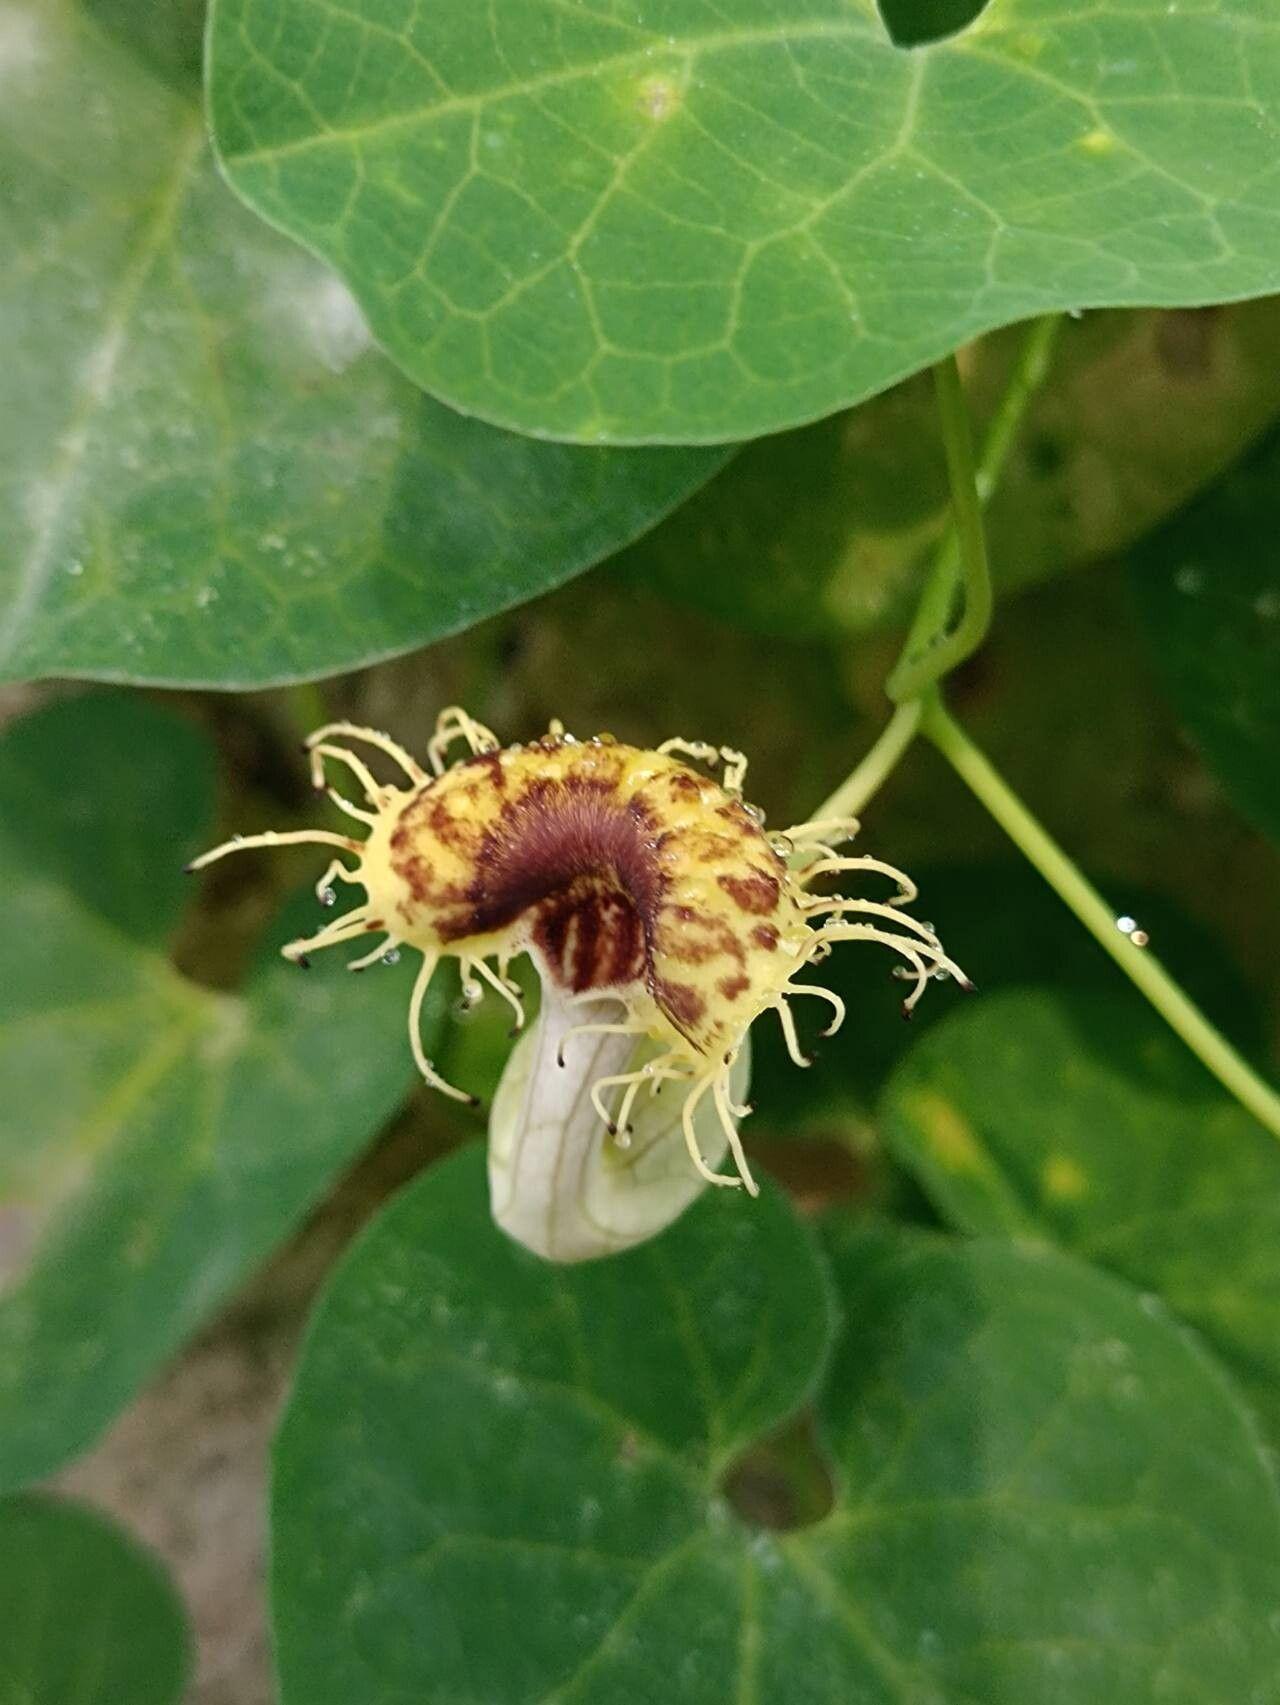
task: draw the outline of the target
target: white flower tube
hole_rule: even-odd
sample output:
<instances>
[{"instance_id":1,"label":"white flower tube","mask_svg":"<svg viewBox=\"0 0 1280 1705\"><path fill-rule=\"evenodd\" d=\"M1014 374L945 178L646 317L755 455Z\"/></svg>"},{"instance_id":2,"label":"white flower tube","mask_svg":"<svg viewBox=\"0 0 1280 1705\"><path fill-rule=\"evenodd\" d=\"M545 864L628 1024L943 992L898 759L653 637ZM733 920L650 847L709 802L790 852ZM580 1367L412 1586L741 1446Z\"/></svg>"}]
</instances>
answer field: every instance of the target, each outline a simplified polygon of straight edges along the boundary
<instances>
[{"instance_id":1,"label":"white flower tube","mask_svg":"<svg viewBox=\"0 0 1280 1705\"><path fill-rule=\"evenodd\" d=\"M656 1078L635 1097L628 1130L609 1136L591 1099L591 1088L598 1080L642 1068L648 1056L662 1052L661 1044L629 1035L570 1033L626 1016L623 1002L608 997L587 1002L567 996L547 980L538 1019L512 1051L495 1096L489 1124L489 1177L493 1219L514 1239L550 1261L569 1262L607 1256L659 1234L707 1186L690 1165L682 1123L683 1083ZM728 1146L714 1106L705 1100L695 1112L695 1128L702 1151L714 1166ZM730 1076L730 1100L741 1106L749 1085L749 1046L744 1042Z\"/></svg>"}]
</instances>

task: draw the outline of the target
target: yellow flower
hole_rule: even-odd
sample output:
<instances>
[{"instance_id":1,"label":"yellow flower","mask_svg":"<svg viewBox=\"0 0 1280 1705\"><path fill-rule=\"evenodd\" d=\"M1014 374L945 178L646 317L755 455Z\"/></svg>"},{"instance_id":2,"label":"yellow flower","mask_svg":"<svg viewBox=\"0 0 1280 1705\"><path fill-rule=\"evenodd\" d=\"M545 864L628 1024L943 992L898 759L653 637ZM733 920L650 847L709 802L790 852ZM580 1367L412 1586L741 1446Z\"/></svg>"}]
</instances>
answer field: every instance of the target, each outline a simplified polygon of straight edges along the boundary
<instances>
[{"instance_id":1,"label":"yellow flower","mask_svg":"<svg viewBox=\"0 0 1280 1705\"><path fill-rule=\"evenodd\" d=\"M600 1125L625 1148L638 1096L674 1083L684 1088L679 1124L692 1168L706 1182L757 1190L736 1127L747 1109L735 1101L735 1070L752 1022L767 1010L777 1012L792 1059L806 1066L788 1002L805 994L831 1003L830 1035L845 1017L839 996L800 979L806 968L842 940L880 941L902 957L915 984L904 1005L910 1013L932 974L964 979L930 928L901 909L916 892L903 873L874 858L841 856L832 850L858 827L848 819L806 823L770 837L759 812L740 797L747 763L740 753L675 738L649 752L604 736L578 742L556 723L540 741L501 748L491 732L456 707L443 712L428 748L429 772L383 733L338 722L309 739L314 783L369 831L363 840L318 829L237 838L195 860L193 870L241 848L303 842L334 845L357 862L332 861L316 891L331 902L335 880L364 887L365 901L311 937L285 946L284 956L305 965L308 952L378 934L378 946L349 966L360 969L404 945L423 954L410 1005L410 1041L423 1078L449 1096L472 1099L443 1080L422 1050L419 1015L428 983L442 956L458 958L467 998L479 998L481 979L511 1004L520 1028L525 1019L508 964L527 951L538 969L558 1028L554 1055L562 1071L574 1037L618 1037L629 1069L603 1072L585 1087ZM813 892L815 880L850 873L887 874L899 887L891 903ZM700 1107L707 1098L735 1170L714 1171L699 1139ZM348 741L362 742L393 758L406 779L395 787L377 781ZM326 785L325 760L344 763L364 792L362 807ZM723 769L720 782L683 761L691 758ZM461 741L467 753L450 764L449 749Z\"/></svg>"}]
</instances>

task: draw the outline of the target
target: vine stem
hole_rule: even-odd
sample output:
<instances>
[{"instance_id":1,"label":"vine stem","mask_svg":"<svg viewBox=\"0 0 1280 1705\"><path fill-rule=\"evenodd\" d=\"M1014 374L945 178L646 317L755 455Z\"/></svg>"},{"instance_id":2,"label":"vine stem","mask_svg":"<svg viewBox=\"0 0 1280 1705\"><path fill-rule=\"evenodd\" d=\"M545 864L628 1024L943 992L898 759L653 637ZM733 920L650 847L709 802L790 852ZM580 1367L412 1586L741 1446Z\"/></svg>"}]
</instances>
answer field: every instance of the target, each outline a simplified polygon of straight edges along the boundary
<instances>
[{"instance_id":1,"label":"vine stem","mask_svg":"<svg viewBox=\"0 0 1280 1705\"><path fill-rule=\"evenodd\" d=\"M917 734L924 707L918 698L896 707L889 721L865 756L839 786L813 813L814 819L854 818L887 778Z\"/></svg>"},{"instance_id":2,"label":"vine stem","mask_svg":"<svg viewBox=\"0 0 1280 1705\"><path fill-rule=\"evenodd\" d=\"M1152 955L1117 928L1116 915L1034 817L946 709L935 690L925 699L920 727L1026 857L1178 1035L1225 1088L1274 1135L1280 1138L1280 1094L1267 1084L1198 1009Z\"/></svg>"},{"instance_id":3,"label":"vine stem","mask_svg":"<svg viewBox=\"0 0 1280 1705\"><path fill-rule=\"evenodd\" d=\"M901 654L886 683L887 695L897 704L917 696L979 648L987 634L993 609L982 510L996 487L1030 399L1046 376L1064 316L1052 313L1033 322L1023 340L1011 376L984 442L980 462L975 464L963 385L954 354L935 366L934 379L952 502L952 523L934 561ZM959 580L964 585L963 615L954 630L946 632Z\"/></svg>"}]
</instances>

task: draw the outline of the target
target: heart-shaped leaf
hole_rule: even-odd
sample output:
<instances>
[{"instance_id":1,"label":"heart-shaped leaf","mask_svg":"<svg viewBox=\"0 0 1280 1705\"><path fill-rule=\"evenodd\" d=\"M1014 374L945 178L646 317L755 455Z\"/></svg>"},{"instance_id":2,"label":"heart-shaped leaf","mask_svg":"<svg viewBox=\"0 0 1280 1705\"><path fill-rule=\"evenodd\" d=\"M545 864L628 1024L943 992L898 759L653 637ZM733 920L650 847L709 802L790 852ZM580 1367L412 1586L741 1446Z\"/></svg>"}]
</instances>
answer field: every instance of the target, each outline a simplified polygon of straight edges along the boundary
<instances>
[{"instance_id":1,"label":"heart-shaped leaf","mask_svg":"<svg viewBox=\"0 0 1280 1705\"><path fill-rule=\"evenodd\" d=\"M209 156L197 93L162 77L130 51L153 37L166 64L186 39L168 23L168 8L97 3L102 21L86 18L71 0L8 0L3 10L4 98L0 106L0 173L11 188L0 211L0 330L7 353L0 429L0 678L58 674L241 687L330 673L434 640L557 584L632 539L720 466L725 453L657 449L628 453L531 443L463 419L424 397L375 351L357 303L333 275L247 213L220 183Z\"/></svg>"},{"instance_id":2,"label":"heart-shaped leaf","mask_svg":"<svg viewBox=\"0 0 1280 1705\"><path fill-rule=\"evenodd\" d=\"M994 0L963 34L909 52L892 44L871 0L816 0L800 10L764 0L651 0L586 7L549 0L440 0L427 10L396 0L215 0L210 46L211 117L229 178L251 205L340 269L393 358L435 395L504 426L578 440L702 442L752 436L824 415L869 395L987 329L1050 309L1094 305L1183 305L1266 293L1280 286L1280 25L1272 0L1202 0L1153 13L1145 0L1101 0L1082 10L1051 0Z\"/></svg>"},{"instance_id":3,"label":"heart-shaped leaf","mask_svg":"<svg viewBox=\"0 0 1280 1705\"><path fill-rule=\"evenodd\" d=\"M827 1281L808 1239L773 1190L754 1203L713 1191L658 1241L613 1261L568 1269L543 1264L503 1239L488 1219L482 1156L470 1150L416 1178L351 1249L319 1309L277 1445L274 1496L274 1615L284 1705L348 1705L354 1698L465 1705L541 1702L786 1700L789 1705L939 1705L1247 1700L1273 1705L1280 1650L1280 1506L1260 1450L1232 1390L1201 1350L1122 1286L1062 1257L900 1235L834 1234L835 1277L848 1314L820 1404L838 1475L835 1508L816 1526L781 1536L744 1527L718 1490L730 1458L804 1399L822 1370L828 1334Z\"/></svg>"},{"instance_id":4,"label":"heart-shaped leaf","mask_svg":"<svg viewBox=\"0 0 1280 1705\"><path fill-rule=\"evenodd\" d=\"M183 1695L190 1661L190 1641L183 1610L165 1574L151 1557L99 1515L50 1498L14 1497L0 1500L0 1697L8 1705L176 1705Z\"/></svg>"},{"instance_id":5,"label":"heart-shaped leaf","mask_svg":"<svg viewBox=\"0 0 1280 1705\"><path fill-rule=\"evenodd\" d=\"M886 1137L950 1222L967 1230L1048 1237L1126 1277L1198 1327L1222 1355L1280 1437L1280 1147L1255 1121L1220 1090L1172 1033L1133 996L1026 988L994 994L947 1018L922 1039L891 1080L882 1109Z\"/></svg>"},{"instance_id":6,"label":"heart-shaped leaf","mask_svg":"<svg viewBox=\"0 0 1280 1705\"><path fill-rule=\"evenodd\" d=\"M1171 698L1195 741L1239 808L1274 839L1280 841L1280 565L1274 544L1280 524L1280 434L1274 436L1141 547L1132 558L1132 584Z\"/></svg>"},{"instance_id":7,"label":"heart-shaped leaf","mask_svg":"<svg viewBox=\"0 0 1280 1705\"><path fill-rule=\"evenodd\" d=\"M149 1375L287 1233L401 1101L413 1077L404 1026L408 987L398 972L348 980L332 962L301 976L266 946L242 988L233 994L198 987L175 972L163 948L177 921L182 863L209 836L212 774L209 750L181 723L137 699L95 695L59 703L11 727L0 746L0 884L6 897L5 966L0 991L0 1274L11 1281L0 1302L0 1487L14 1487L49 1471L92 1439Z\"/></svg>"}]
</instances>

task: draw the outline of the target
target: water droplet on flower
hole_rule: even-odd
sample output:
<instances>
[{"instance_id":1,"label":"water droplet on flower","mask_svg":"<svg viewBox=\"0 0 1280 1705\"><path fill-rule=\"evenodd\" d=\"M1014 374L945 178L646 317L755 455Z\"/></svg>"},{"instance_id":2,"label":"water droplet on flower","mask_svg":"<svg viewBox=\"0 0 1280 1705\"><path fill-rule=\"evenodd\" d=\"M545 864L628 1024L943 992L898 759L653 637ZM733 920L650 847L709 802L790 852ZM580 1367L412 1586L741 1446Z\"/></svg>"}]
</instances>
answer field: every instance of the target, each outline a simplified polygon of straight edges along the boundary
<instances>
[{"instance_id":1,"label":"water droplet on flower","mask_svg":"<svg viewBox=\"0 0 1280 1705\"><path fill-rule=\"evenodd\" d=\"M389 949L382 955L381 962L385 965L393 965L399 962L400 956L400 950L394 947Z\"/></svg>"},{"instance_id":2,"label":"water droplet on flower","mask_svg":"<svg viewBox=\"0 0 1280 1705\"><path fill-rule=\"evenodd\" d=\"M335 890L331 887L326 886L318 891L317 897L321 905L327 908L335 905L337 898Z\"/></svg>"},{"instance_id":3,"label":"water droplet on flower","mask_svg":"<svg viewBox=\"0 0 1280 1705\"><path fill-rule=\"evenodd\" d=\"M763 808L751 803L743 801L743 808L749 817L758 825L763 826L766 821L766 814Z\"/></svg>"},{"instance_id":4,"label":"water droplet on flower","mask_svg":"<svg viewBox=\"0 0 1280 1705\"><path fill-rule=\"evenodd\" d=\"M617 1149L625 1150L630 1148L632 1143L632 1137L629 1131L623 1130L619 1130L614 1138Z\"/></svg>"},{"instance_id":5,"label":"water droplet on flower","mask_svg":"<svg viewBox=\"0 0 1280 1705\"><path fill-rule=\"evenodd\" d=\"M771 849L779 858L786 859L794 852L794 843L786 835L776 834L769 837L768 843Z\"/></svg>"}]
</instances>

